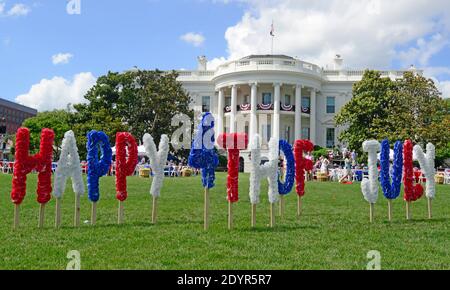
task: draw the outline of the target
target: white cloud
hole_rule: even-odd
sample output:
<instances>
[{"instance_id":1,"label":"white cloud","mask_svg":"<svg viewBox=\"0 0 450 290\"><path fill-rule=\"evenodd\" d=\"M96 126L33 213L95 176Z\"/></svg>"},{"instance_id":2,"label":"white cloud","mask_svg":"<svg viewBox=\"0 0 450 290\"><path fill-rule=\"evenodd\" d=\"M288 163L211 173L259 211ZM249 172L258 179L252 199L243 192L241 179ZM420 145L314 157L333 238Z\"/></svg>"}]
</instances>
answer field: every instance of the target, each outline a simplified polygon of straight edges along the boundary
<instances>
[{"instance_id":1,"label":"white cloud","mask_svg":"<svg viewBox=\"0 0 450 290\"><path fill-rule=\"evenodd\" d=\"M214 70L219 66L227 61L227 59L223 57L218 57L220 58L215 58L209 61L208 61L207 65L207 69L210 70Z\"/></svg>"},{"instance_id":2,"label":"white cloud","mask_svg":"<svg viewBox=\"0 0 450 290\"><path fill-rule=\"evenodd\" d=\"M37 84L33 85L27 93L16 97L16 101L20 104L32 107L42 111L66 108L69 103L72 104L87 102L83 97L91 87L95 84L96 79L91 72L84 72L75 75L72 80L66 80L65 78L57 76L50 79L43 79Z\"/></svg>"},{"instance_id":3,"label":"white cloud","mask_svg":"<svg viewBox=\"0 0 450 290\"><path fill-rule=\"evenodd\" d=\"M430 78L435 82L436 86L441 92L443 97L446 98L450 98L450 68L448 67L428 67L424 68L424 76Z\"/></svg>"},{"instance_id":4,"label":"white cloud","mask_svg":"<svg viewBox=\"0 0 450 290\"><path fill-rule=\"evenodd\" d=\"M201 46L204 42L205 41L205 37L202 34L198 33L190 32L181 36L180 39L186 42L187 43L191 44L196 47L197 47Z\"/></svg>"},{"instance_id":5,"label":"white cloud","mask_svg":"<svg viewBox=\"0 0 450 290\"><path fill-rule=\"evenodd\" d=\"M9 17L20 16L24 16L28 15L31 11L30 7L24 4L20 3L14 4L9 10L6 8L6 4L5 2L0 0L0 17L4 17L11 16Z\"/></svg>"},{"instance_id":6,"label":"white cloud","mask_svg":"<svg viewBox=\"0 0 450 290\"><path fill-rule=\"evenodd\" d=\"M450 81L443 81L438 83L438 87L442 93L444 98L450 98Z\"/></svg>"},{"instance_id":7,"label":"white cloud","mask_svg":"<svg viewBox=\"0 0 450 290\"><path fill-rule=\"evenodd\" d=\"M70 59L73 58L73 54L69 53L59 53L57 54L52 56L52 63L55 65L61 64L65 64L69 63Z\"/></svg>"},{"instance_id":8,"label":"white cloud","mask_svg":"<svg viewBox=\"0 0 450 290\"><path fill-rule=\"evenodd\" d=\"M31 11L31 10L27 5L20 3L16 4L7 12L8 16L24 16L28 15Z\"/></svg>"},{"instance_id":9,"label":"white cloud","mask_svg":"<svg viewBox=\"0 0 450 290\"><path fill-rule=\"evenodd\" d=\"M227 59L235 59L251 54L269 54L271 49L270 27L273 19L276 33L274 48L274 53L291 55L324 66L330 63L334 55L338 53L344 57L346 66L361 68L389 68L395 61L406 67L413 63L426 66L431 57L449 45L447 40L450 33L450 7L447 0L398 0L394 1L388 0L270 0L265 1L247 0L247 10L240 21L226 30L225 37L228 43L228 52ZM234 0L239 3L244 0Z\"/></svg>"}]
</instances>

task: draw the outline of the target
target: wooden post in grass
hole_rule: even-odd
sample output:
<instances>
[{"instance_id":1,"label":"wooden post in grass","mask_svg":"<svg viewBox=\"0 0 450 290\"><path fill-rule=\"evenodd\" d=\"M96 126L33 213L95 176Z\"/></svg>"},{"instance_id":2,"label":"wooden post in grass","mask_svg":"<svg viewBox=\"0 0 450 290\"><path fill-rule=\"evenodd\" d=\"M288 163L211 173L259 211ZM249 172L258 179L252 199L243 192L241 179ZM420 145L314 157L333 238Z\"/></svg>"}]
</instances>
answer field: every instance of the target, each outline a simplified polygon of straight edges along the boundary
<instances>
[{"instance_id":1,"label":"wooden post in grass","mask_svg":"<svg viewBox=\"0 0 450 290\"><path fill-rule=\"evenodd\" d=\"M302 197L298 195L297 196L297 217L300 218L302 211Z\"/></svg>"},{"instance_id":2,"label":"wooden post in grass","mask_svg":"<svg viewBox=\"0 0 450 290\"><path fill-rule=\"evenodd\" d=\"M55 228L58 229L60 228L61 224L61 198L56 198L55 211Z\"/></svg>"},{"instance_id":3,"label":"wooden post in grass","mask_svg":"<svg viewBox=\"0 0 450 290\"><path fill-rule=\"evenodd\" d=\"M283 218L285 205L285 200L284 195L280 195L279 213L280 217Z\"/></svg>"},{"instance_id":4,"label":"wooden post in grass","mask_svg":"<svg viewBox=\"0 0 450 290\"><path fill-rule=\"evenodd\" d=\"M274 203L270 203L270 226L272 229L275 225L275 205Z\"/></svg>"},{"instance_id":5,"label":"wooden post in grass","mask_svg":"<svg viewBox=\"0 0 450 290\"><path fill-rule=\"evenodd\" d=\"M204 193L204 229L205 231L208 230L209 226L209 206L210 200L209 193L209 189L206 185Z\"/></svg>"},{"instance_id":6,"label":"wooden post in grass","mask_svg":"<svg viewBox=\"0 0 450 290\"><path fill-rule=\"evenodd\" d=\"M119 201L118 210L118 223L119 225L123 223L124 217L124 203L121 201Z\"/></svg>"},{"instance_id":7,"label":"wooden post in grass","mask_svg":"<svg viewBox=\"0 0 450 290\"><path fill-rule=\"evenodd\" d=\"M370 203L370 214L369 212L370 218L370 222L373 223L374 219L374 204L372 203Z\"/></svg>"},{"instance_id":8,"label":"wooden post in grass","mask_svg":"<svg viewBox=\"0 0 450 290\"><path fill-rule=\"evenodd\" d=\"M411 203L412 202L408 201L406 203L406 219L409 220L411 219Z\"/></svg>"},{"instance_id":9,"label":"wooden post in grass","mask_svg":"<svg viewBox=\"0 0 450 290\"><path fill-rule=\"evenodd\" d=\"M431 198L427 198L428 204L428 218L431 219L432 219L432 200Z\"/></svg>"},{"instance_id":10,"label":"wooden post in grass","mask_svg":"<svg viewBox=\"0 0 450 290\"><path fill-rule=\"evenodd\" d=\"M39 215L38 228L43 228L44 224L45 214L45 204L40 204Z\"/></svg>"},{"instance_id":11,"label":"wooden post in grass","mask_svg":"<svg viewBox=\"0 0 450 290\"><path fill-rule=\"evenodd\" d=\"M75 204L74 221L74 227L79 227L80 223L80 196L79 194L75 194Z\"/></svg>"},{"instance_id":12,"label":"wooden post in grass","mask_svg":"<svg viewBox=\"0 0 450 290\"><path fill-rule=\"evenodd\" d=\"M228 207L228 229L231 230L233 226L233 222L232 207L233 203L230 201L229 200Z\"/></svg>"},{"instance_id":13,"label":"wooden post in grass","mask_svg":"<svg viewBox=\"0 0 450 290\"><path fill-rule=\"evenodd\" d=\"M17 230L19 226L20 210L20 205L16 204L14 204L14 216L13 229L16 230Z\"/></svg>"},{"instance_id":14,"label":"wooden post in grass","mask_svg":"<svg viewBox=\"0 0 450 290\"><path fill-rule=\"evenodd\" d=\"M91 225L95 225L96 224L97 212L97 202L92 202L91 215Z\"/></svg>"},{"instance_id":15,"label":"wooden post in grass","mask_svg":"<svg viewBox=\"0 0 450 290\"><path fill-rule=\"evenodd\" d=\"M251 209L251 226L252 228L256 227L256 206L257 206L256 204L252 204Z\"/></svg>"},{"instance_id":16,"label":"wooden post in grass","mask_svg":"<svg viewBox=\"0 0 450 290\"><path fill-rule=\"evenodd\" d=\"M157 218L157 197L155 196L153 196L152 211L152 221L151 219L152 224L156 224Z\"/></svg>"},{"instance_id":17,"label":"wooden post in grass","mask_svg":"<svg viewBox=\"0 0 450 290\"><path fill-rule=\"evenodd\" d=\"M392 200L390 199L388 199L388 220L391 221L392 221Z\"/></svg>"}]
</instances>

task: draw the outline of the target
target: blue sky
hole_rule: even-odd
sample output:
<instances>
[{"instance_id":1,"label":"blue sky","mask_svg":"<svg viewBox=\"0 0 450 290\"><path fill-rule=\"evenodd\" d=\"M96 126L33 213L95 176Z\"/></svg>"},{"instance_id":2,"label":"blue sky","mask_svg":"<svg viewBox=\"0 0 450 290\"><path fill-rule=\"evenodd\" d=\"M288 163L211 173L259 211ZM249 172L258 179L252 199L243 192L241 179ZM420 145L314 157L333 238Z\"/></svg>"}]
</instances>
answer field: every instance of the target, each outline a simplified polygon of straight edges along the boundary
<instances>
[{"instance_id":1,"label":"blue sky","mask_svg":"<svg viewBox=\"0 0 450 290\"><path fill-rule=\"evenodd\" d=\"M213 4L202 1L172 0L168 1L144 0L122 1L100 0L81 0L81 15L70 15L66 13L66 1L30 1L20 1L30 7L31 11L27 16L7 17L0 17L0 96L13 100L18 95L27 92L33 84L37 83L43 78L51 78L55 76L61 76L68 79L78 72L91 72L98 77L109 70L119 71L133 67L169 69L176 68L194 68L196 64L196 56L201 54L210 55L223 55L226 48L226 42L223 36L227 27L237 22L242 15L242 4L231 5ZM180 36L190 31L194 31L203 34L207 40L201 47L195 47L182 41ZM51 60L52 55L63 52L74 54L68 65L54 65ZM6 1L6 6L12 6L17 1Z\"/></svg>"},{"instance_id":2,"label":"blue sky","mask_svg":"<svg viewBox=\"0 0 450 290\"><path fill-rule=\"evenodd\" d=\"M134 0L130 1L108 0L81 0L81 14L69 15L65 9L69 0L0 0L0 97L21 102L36 107L41 110L62 107L68 102L80 101L85 91L95 82L95 78L109 71L122 71L135 66L147 69L192 69L196 67L196 56L206 55L213 65L225 60L244 56L253 53L268 53L270 24L274 20L276 35L276 53L289 54L325 66L337 52L343 55L347 66L357 68L405 69L412 63L425 70L426 75L435 79L446 95L450 95L450 5L444 0L377 0L165 0ZM51 57L59 55L59 63L54 63ZM190 32L191 37L181 39Z\"/></svg>"}]
</instances>

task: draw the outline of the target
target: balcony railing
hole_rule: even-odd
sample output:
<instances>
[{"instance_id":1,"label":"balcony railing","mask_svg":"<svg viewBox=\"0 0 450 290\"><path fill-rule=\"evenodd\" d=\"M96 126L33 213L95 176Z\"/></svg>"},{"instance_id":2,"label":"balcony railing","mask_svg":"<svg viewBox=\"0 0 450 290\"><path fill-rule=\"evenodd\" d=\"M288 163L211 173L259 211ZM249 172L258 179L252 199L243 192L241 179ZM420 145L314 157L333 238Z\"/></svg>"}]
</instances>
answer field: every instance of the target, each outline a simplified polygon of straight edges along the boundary
<instances>
[{"instance_id":1,"label":"balcony railing","mask_svg":"<svg viewBox=\"0 0 450 290\"><path fill-rule=\"evenodd\" d=\"M260 111L273 111L274 109L274 105L273 103L269 104L262 104L262 103L257 105L257 110ZM293 105L287 105L280 103L280 110L284 112L295 112L295 108L297 108ZM245 112L247 111L251 111L251 104L242 104L237 106L237 111ZM301 106L301 112L305 114L310 114L310 107L305 107ZM230 113L232 108L231 106L225 106L224 108L224 112L226 113Z\"/></svg>"}]
</instances>

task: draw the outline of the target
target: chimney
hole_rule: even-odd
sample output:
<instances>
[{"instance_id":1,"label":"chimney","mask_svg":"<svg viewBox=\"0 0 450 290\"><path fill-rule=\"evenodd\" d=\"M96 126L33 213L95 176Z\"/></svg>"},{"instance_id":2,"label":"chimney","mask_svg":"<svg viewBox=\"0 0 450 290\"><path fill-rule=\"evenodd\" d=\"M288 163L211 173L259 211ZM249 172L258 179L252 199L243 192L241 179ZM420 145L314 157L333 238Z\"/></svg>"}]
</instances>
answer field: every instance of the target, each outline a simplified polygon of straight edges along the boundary
<instances>
[{"instance_id":1,"label":"chimney","mask_svg":"<svg viewBox=\"0 0 450 290\"><path fill-rule=\"evenodd\" d=\"M336 57L334 59L334 70L342 70L343 66L343 63L344 59L340 56L342 55L336 54Z\"/></svg>"},{"instance_id":2,"label":"chimney","mask_svg":"<svg viewBox=\"0 0 450 290\"><path fill-rule=\"evenodd\" d=\"M207 60L206 56L199 56L198 59L198 70L201 71L206 71L207 69Z\"/></svg>"}]
</instances>

